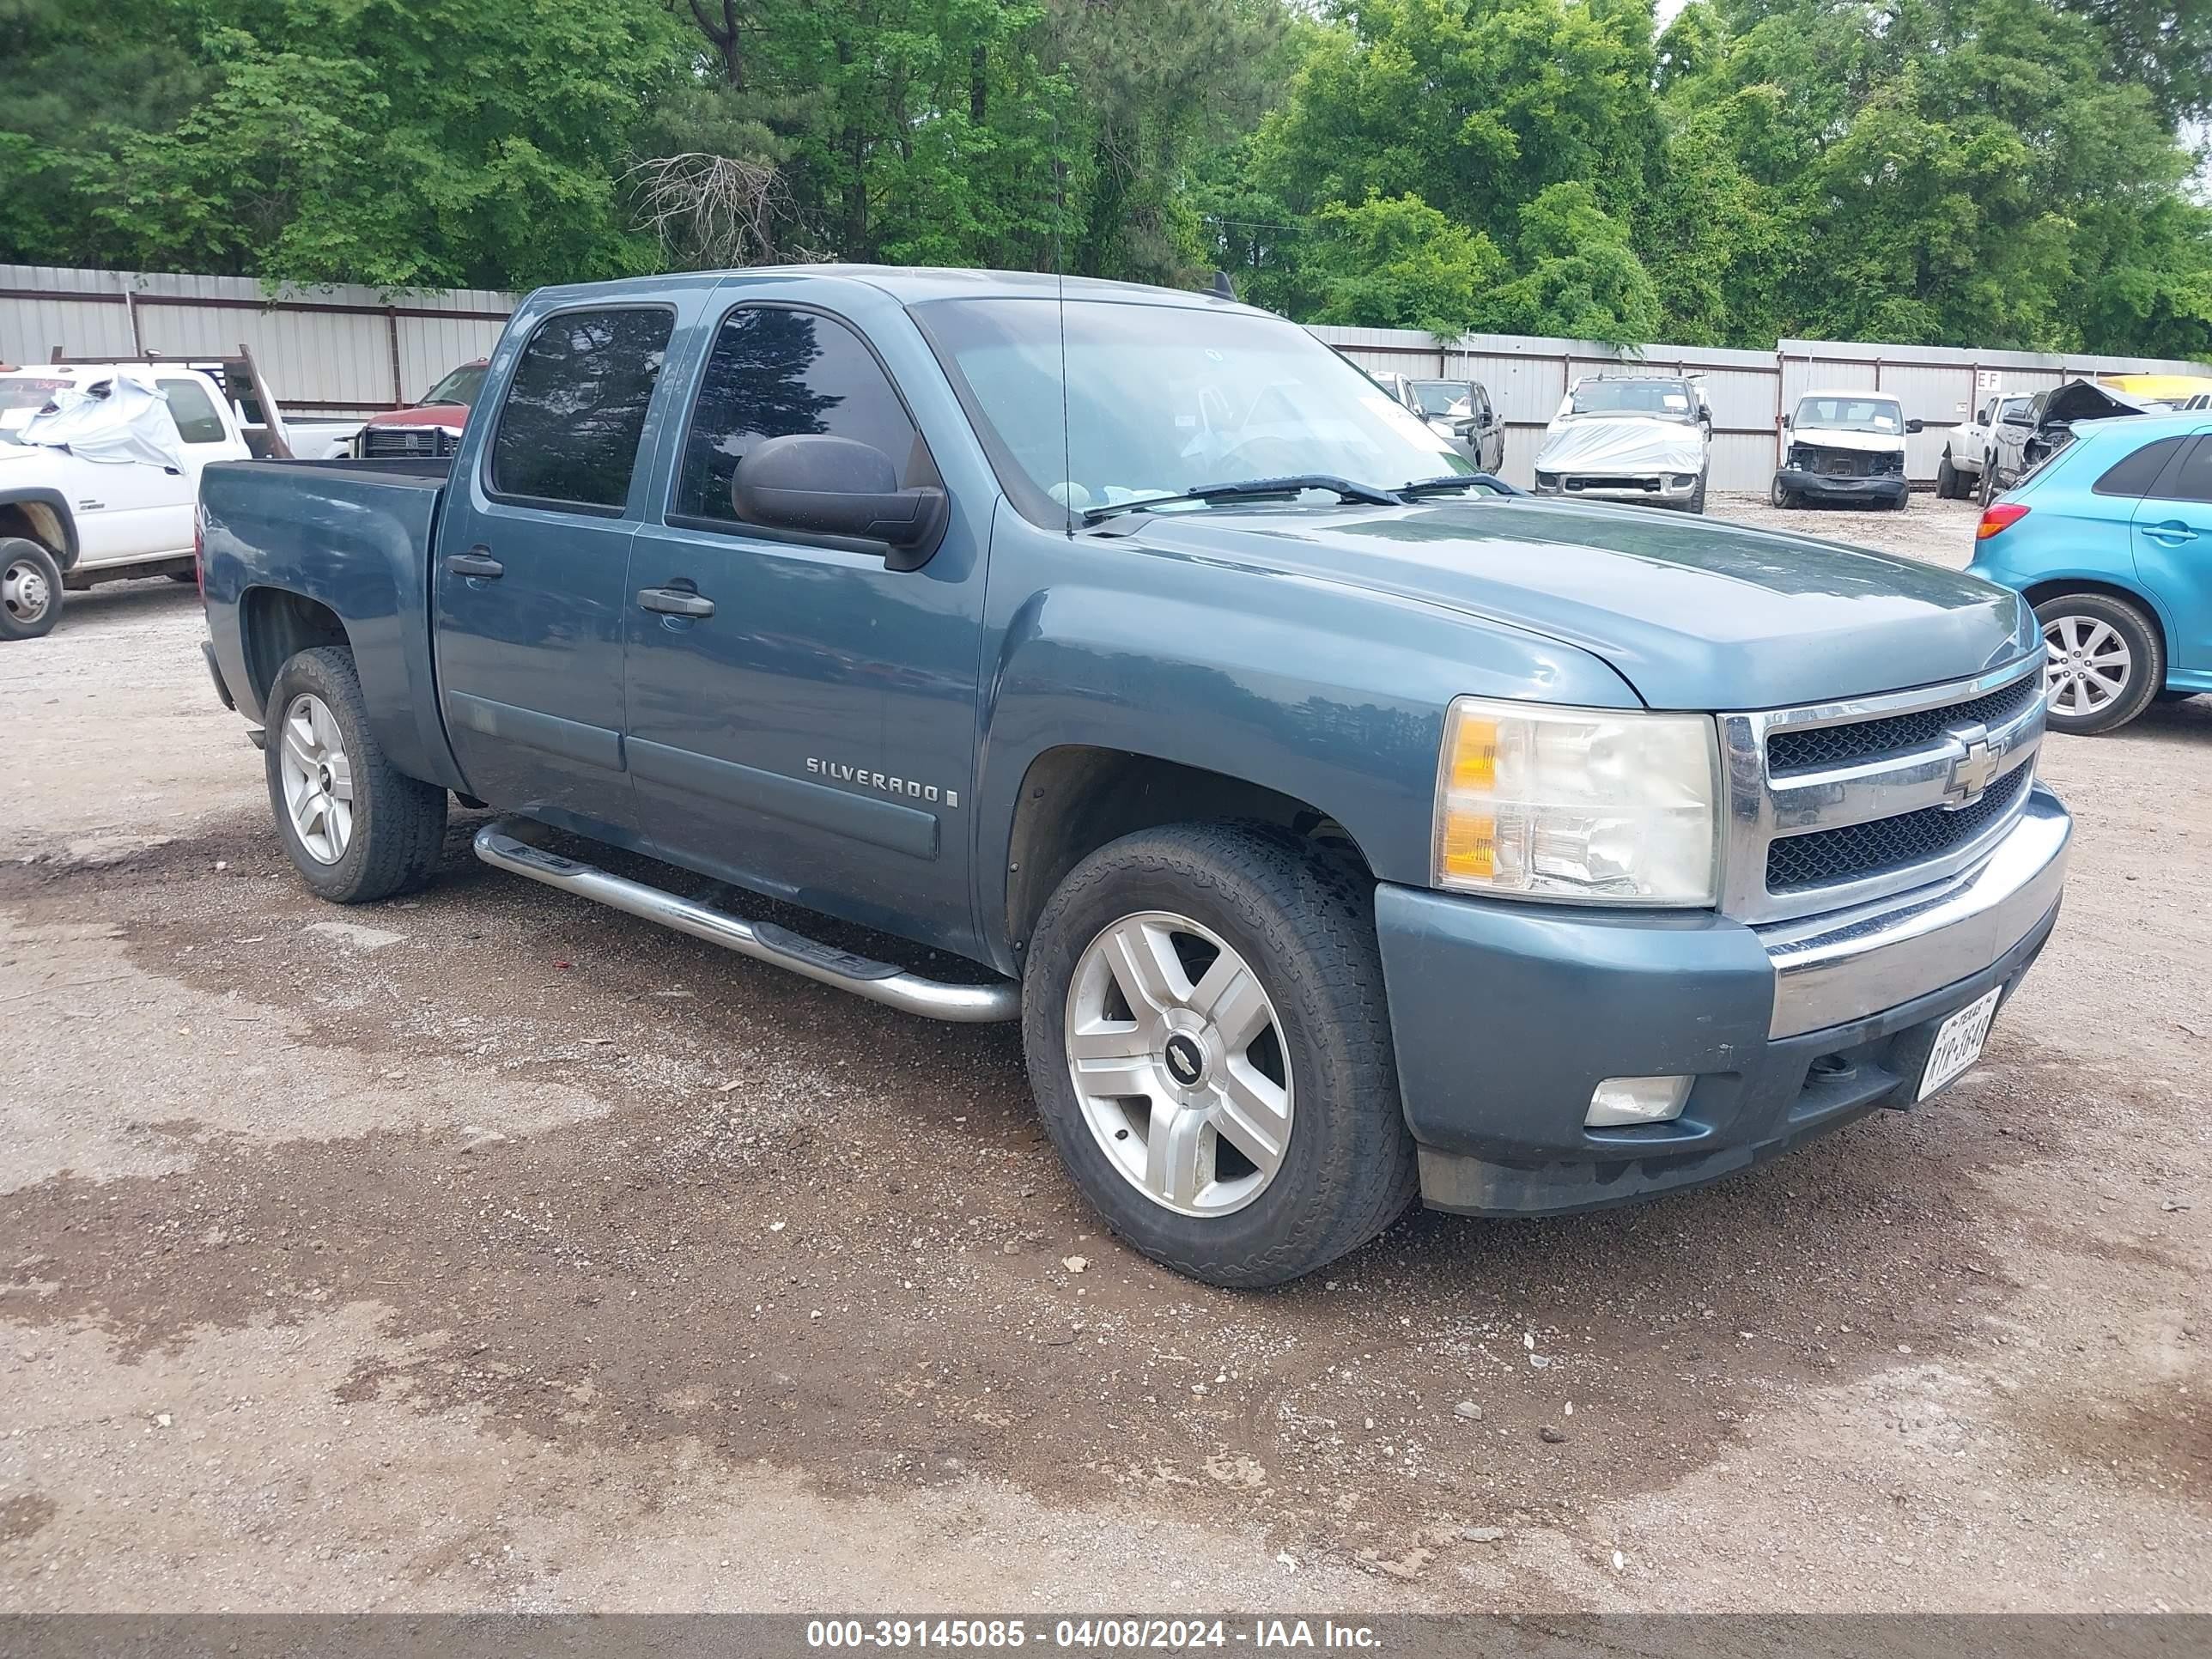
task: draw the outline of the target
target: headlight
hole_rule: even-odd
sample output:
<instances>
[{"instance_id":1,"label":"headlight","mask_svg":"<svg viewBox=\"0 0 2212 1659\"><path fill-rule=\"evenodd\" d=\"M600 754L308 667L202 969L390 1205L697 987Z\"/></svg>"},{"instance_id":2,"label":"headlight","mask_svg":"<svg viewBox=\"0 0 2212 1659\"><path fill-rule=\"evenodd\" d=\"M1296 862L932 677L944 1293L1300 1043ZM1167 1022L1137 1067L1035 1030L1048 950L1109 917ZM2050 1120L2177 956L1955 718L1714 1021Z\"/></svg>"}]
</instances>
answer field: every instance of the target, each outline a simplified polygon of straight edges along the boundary
<instances>
[{"instance_id":1,"label":"headlight","mask_svg":"<svg viewBox=\"0 0 2212 1659\"><path fill-rule=\"evenodd\" d=\"M1705 715L1551 708L1462 696L1447 711L1432 839L1433 884L1451 890L1571 902L1703 907L1717 900L1719 766L1715 722Z\"/></svg>"}]
</instances>

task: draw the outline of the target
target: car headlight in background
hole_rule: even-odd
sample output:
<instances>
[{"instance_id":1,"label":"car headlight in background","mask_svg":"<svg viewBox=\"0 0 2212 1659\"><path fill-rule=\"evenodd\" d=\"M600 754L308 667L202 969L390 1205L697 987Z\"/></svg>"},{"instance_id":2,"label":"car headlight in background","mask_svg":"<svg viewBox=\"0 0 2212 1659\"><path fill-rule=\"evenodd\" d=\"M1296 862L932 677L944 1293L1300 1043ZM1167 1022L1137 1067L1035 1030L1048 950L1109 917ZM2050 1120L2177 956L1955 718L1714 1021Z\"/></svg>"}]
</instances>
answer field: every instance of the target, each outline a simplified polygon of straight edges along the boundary
<instances>
[{"instance_id":1,"label":"car headlight in background","mask_svg":"<svg viewBox=\"0 0 2212 1659\"><path fill-rule=\"evenodd\" d=\"M1446 712L1432 840L1433 882L1449 890L1573 902L1707 907L1717 898L1719 765L1716 726L1711 717L1698 714L1554 708L1462 696Z\"/></svg>"}]
</instances>

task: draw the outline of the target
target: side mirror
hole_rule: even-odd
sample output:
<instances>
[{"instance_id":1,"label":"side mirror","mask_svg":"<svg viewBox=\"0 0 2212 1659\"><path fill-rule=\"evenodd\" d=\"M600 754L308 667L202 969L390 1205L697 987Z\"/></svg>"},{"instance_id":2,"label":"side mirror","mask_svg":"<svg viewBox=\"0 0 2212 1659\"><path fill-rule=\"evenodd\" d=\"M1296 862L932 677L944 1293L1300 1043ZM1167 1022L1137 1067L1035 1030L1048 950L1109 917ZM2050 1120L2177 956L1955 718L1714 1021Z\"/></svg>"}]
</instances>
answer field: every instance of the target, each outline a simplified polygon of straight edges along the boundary
<instances>
[{"instance_id":1,"label":"side mirror","mask_svg":"<svg viewBox=\"0 0 2212 1659\"><path fill-rule=\"evenodd\" d=\"M1792 423L1790 416L1785 414L1779 416L1779 424L1782 429L1787 430L1790 428Z\"/></svg>"},{"instance_id":2,"label":"side mirror","mask_svg":"<svg viewBox=\"0 0 2212 1659\"><path fill-rule=\"evenodd\" d=\"M1924 422L1919 419L1908 419L1905 424L1905 431L1911 435L1922 433L1924 428Z\"/></svg>"},{"instance_id":3,"label":"side mirror","mask_svg":"<svg viewBox=\"0 0 2212 1659\"><path fill-rule=\"evenodd\" d=\"M917 568L933 554L950 517L946 492L935 487L900 488L891 459L869 444L824 434L792 434L764 440L741 459L732 482L732 501L740 520L766 527L878 542L890 549L886 566L901 570Z\"/></svg>"}]
</instances>

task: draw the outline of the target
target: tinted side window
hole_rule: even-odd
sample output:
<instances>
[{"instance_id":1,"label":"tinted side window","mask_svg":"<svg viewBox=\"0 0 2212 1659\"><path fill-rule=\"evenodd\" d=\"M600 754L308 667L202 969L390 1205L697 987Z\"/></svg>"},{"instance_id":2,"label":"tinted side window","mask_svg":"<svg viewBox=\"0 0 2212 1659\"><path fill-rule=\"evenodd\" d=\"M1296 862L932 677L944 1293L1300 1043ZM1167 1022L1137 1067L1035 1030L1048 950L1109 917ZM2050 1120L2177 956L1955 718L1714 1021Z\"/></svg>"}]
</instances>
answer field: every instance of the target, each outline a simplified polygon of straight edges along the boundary
<instances>
[{"instance_id":1,"label":"tinted side window","mask_svg":"<svg viewBox=\"0 0 2212 1659\"><path fill-rule=\"evenodd\" d=\"M166 394L169 411L181 441L189 444L222 442L228 435L219 414L207 393L198 382L187 380L159 380L156 387Z\"/></svg>"},{"instance_id":2,"label":"tinted side window","mask_svg":"<svg viewBox=\"0 0 2212 1659\"><path fill-rule=\"evenodd\" d=\"M830 318L778 307L756 305L737 307L723 319L707 364L690 422L671 512L673 516L737 522L730 487L738 464L754 444L775 436L824 434L867 443L890 458L903 487L937 482L931 459L893 386L872 354L849 328Z\"/></svg>"},{"instance_id":3,"label":"tinted side window","mask_svg":"<svg viewBox=\"0 0 2212 1659\"><path fill-rule=\"evenodd\" d=\"M2199 435L2174 472L2168 475L2157 489L2161 498L2212 502L2212 439Z\"/></svg>"},{"instance_id":4,"label":"tinted side window","mask_svg":"<svg viewBox=\"0 0 2212 1659\"><path fill-rule=\"evenodd\" d=\"M646 415L672 326L672 313L658 307L562 313L541 324L526 344L514 371L491 446L491 487L503 495L618 509L625 501Z\"/></svg>"},{"instance_id":5,"label":"tinted side window","mask_svg":"<svg viewBox=\"0 0 2212 1659\"><path fill-rule=\"evenodd\" d=\"M2094 493L2109 495L2138 497L2150 494L2171 460L2189 439L2174 436L2147 444L2117 462L2099 477L2093 487Z\"/></svg>"}]
</instances>

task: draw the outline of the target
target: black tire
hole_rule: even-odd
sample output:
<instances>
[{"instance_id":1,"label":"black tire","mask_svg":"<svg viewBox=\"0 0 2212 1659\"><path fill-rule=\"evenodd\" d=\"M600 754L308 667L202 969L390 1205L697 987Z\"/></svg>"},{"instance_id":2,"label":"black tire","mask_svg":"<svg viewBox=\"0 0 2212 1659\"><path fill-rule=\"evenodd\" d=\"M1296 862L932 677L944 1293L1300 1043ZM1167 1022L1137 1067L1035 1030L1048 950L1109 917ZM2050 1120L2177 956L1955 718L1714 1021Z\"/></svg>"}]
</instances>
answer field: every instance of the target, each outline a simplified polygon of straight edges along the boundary
<instances>
[{"instance_id":1,"label":"black tire","mask_svg":"<svg viewBox=\"0 0 2212 1659\"><path fill-rule=\"evenodd\" d=\"M63 602L64 581L60 568L48 549L23 537L0 538L0 641L27 641L49 634L58 621Z\"/></svg>"},{"instance_id":2,"label":"black tire","mask_svg":"<svg viewBox=\"0 0 2212 1659\"><path fill-rule=\"evenodd\" d=\"M1793 509L1799 506L1801 499L1797 494L1784 488L1778 475L1771 483L1769 494L1771 504L1779 509Z\"/></svg>"},{"instance_id":3,"label":"black tire","mask_svg":"<svg viewBox=\"0 0 2212 1659\"><path fill-rule=\"evenodd\" d=\"M1692 495L1688 502L1686 510L1692 514L1702 514L1705 512L1708 476L1701 472Z\"/></svg>"},{"instance_id":4,"label":"black tire","mask_svg":"<svg viewBox=\"0 0 2212 1659\"><path fill-rule=\"evenodd\" d=\"M1900 491L1888 505L1891 511L1903 512L1910 507L1911 494L1909 488Z\"/></svg>"},{"instance_id":5,"label":"black tire","mask_svg":"<svg viewBox=\"0 0 2212 1659\"><path fill-rule=\"evenodd\" d=\"M1991 504L1998 492L1996 487L1996 469L1993 459L1986 459L1980 477L1978 495L1978 504L1985 509Z\"/></svg>"},{"instance_id":6,"label":"black tire","mask_svg":"<svg viewBox=\"0 0 2212 1659\"><path fill-rule=\"evenodd\" d=\"M2130 653L2130 670L2120 692L2101 708L2084 715L2062 711L2055 685L2046 711L2046 722L2051 731L2086 736L2113 731L2136 719L2162 690L2166 675L2163 640L2154 620L2131 603L2101 592L2075 592L2048 599L2035 607L2039 625L2046 630L2062 618L2078 617L2109 624L2120 636Z\"/></svg>"},{"instance_id":7,"label":"black tire","mask_svg":"<svg viewBox=\"0 0 2212 1659\"><path fill-rule=\"evenodd\" d=\"M343 904L372 902L422 887L434 871L442 848L449 802L446 790L402 775L386 758L369 726L365 703L350 654L338 647L321 647L295 653L279 668L266 702L265 770L272 811L288 854L308 887L325 900ZM351 827L341 856L327 863L307 849L287 803L282 763L287 714L297 699L310 694L320 699L337 724L351 775Z\"/></svg>"},{"instance_id":8,"label":"black tire","mask_svg":"<svg viewBox=\"0 0 2212 1659\"><path fill-rule=\"evenodd\" d=\"M1206 1283L1247 1289L1281 1284L1316 1269L1374 1238L1403 1212L1418 1190L1414 1147L1401 1114L1381 963L1373 927L1371 884L1289 833L1245 824L1176 825L1127 836L1087 857L1053 893L1035 931L1025 974L1023 1028L1029 1071L1045 1126L1075 1182L1115 1232L1150 1258ZM1197 921L1243 957L1273 1006L1283 1058L1294 1085L1290 1131L1275 1174L1243 1207L1215 1217L1187 1215L1152 1198L1116 1168L1093 1133L1071 1076L1066 1035L1071 989L1084 952L1116 921L1156 909Z\"/></svg>"},{"instance_id":9,"label":"black tire","mask_svg":"<svg viewBox=\"0 0 2212 1659\"><path fill-rule=\"evenodd\" d=\"M1936 494L1940 499L1950 500L1958 498L1960 493L1961 476L1954 467L1950 450L1947 447L1940 460L1936 479Z\"/></svg>"}]
</instances>

